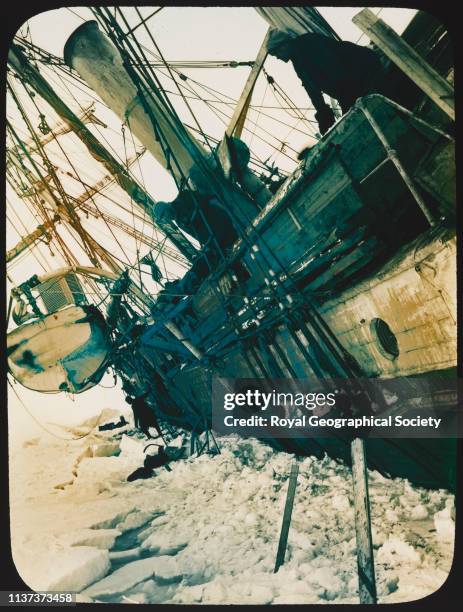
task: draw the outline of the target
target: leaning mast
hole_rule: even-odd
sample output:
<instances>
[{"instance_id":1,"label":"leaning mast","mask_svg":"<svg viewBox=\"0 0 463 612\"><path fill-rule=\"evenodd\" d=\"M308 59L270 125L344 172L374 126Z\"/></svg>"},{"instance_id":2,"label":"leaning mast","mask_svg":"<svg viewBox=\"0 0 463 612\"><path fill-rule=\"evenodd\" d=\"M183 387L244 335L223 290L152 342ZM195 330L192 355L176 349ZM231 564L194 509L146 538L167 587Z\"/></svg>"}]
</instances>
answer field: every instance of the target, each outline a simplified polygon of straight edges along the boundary
<instances>
[{"instance_id":1,"label":"leaning mast","mask_svg":"<svg viewBox=\"0 0 463 612\"><path fill-rule=\"evenodd\" d=\"M121 188L125 190L132 200L144 209L163 232L190 262L197 252L187 239L168 221L159 221L153 218L152 211L155 203L152 199L129 174L122 164L103 146L82 121L55 92L38 70L32 65L17 45L12 44L8 56L8 63L41 97L48 102L57 113L71 128L79 137L86 146L92 156L104 166L116 179Z\"/></svg>"}]
</instances>

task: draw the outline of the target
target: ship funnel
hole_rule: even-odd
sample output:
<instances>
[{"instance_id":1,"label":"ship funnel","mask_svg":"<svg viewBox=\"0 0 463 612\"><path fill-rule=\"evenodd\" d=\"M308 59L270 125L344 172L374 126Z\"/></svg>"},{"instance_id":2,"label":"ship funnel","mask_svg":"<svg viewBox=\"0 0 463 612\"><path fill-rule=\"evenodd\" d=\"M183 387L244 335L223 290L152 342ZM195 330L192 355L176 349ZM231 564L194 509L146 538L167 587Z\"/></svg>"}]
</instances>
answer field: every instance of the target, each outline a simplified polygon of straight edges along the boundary
<instances>
[{"instance_id":1,"label":"ship funnel","mask_svg":"<svg viewBox=\"0 0 463 612\"><path fill-rule=\"evenodd\" d=\"M159 90L154 90L150 96L146 96L141 100L134 82L125 67L120 53L106 35L100 30L97 22L92 20L84 23L71 34L64 47L64 59L67 65L76 70L81 77L119 117L162 166L173 173L178 182L185 176L189 178L198 191L210 191L205 165L213 172L218 164L214 158L174 116L161 97ZM243 167L241 171L241 182L244 189L260 206L264 205L272 195L248 167ZM256 213L254 204L249 212Z\"/></svg>"},{"instance_id":2,"label":"ship funnel","mask_svg":"<svg viewBox=\"0 0 463 612\"><path fill-rule=\"evenodd\" d=\"M109 39L99 28L97 22L92 20L84 23L71 34L64 47L64 59L67 65L74 69L100 97L117 115L123 123L127 123L133 133L163 167L170 170L178 180L188 175L196 161L206 154L204 149L183 126L178 123L164 103L162 99L156 100L156 91L150 96L145 96L143 101L139 98L136 86L123 64L121 55Z\"/></svg>"}]
</instances>

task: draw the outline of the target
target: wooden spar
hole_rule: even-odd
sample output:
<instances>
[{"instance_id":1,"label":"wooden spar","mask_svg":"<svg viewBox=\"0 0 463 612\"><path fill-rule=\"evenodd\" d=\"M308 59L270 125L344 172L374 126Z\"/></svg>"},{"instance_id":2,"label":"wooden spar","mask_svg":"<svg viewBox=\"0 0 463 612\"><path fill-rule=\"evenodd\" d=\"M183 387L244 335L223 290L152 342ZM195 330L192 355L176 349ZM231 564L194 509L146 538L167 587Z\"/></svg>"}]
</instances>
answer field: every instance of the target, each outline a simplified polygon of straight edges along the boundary
<instances>
[{"instance_id":1,"label":"wooden spar","mask_svg":"<svg viewBox=\"0 0 463 612\"><path fill-rule=\"evenodd\" d=\"M40 145L42 147L55 139L56 135L63 135L72 131L72 127L66 122L62 122L61 124L54 125L44 136L39 139ZM80 111L76 117L85 124L92 123L107 128L108 126L97 117L94 113L95 102L94 102L89 106ZM36 151L35 144L32 140L26 143L28 149L32 152Z\"/></svg>"},{"instance_id":2,"label":"wooden spar","mask_svg":"<svg viewBox=\"0 0 463 612\"><path fill-rule=\"evenodd\" d=\"M101 212L83 202L76 205L76 208L81 208L84 212L88 213L96 218L102 218L109 223L119 228L126 233L133 236L138 240L151 248L160 251L161 247L159 243L120 220ZM48 230L52 229L56 222L60 220L60 216L55 216L55 218L40 225L32 232L19 241L14 247L7 251L6 258L6 262L9 263L37 241L44 237L48 237ZM185 264L184 258L173 249L164 245L161 251L170 258Z\"/></svg>"},{"instance_id":3,"label":"wooden spar","mask_svg":"<svg viewBox=\"0 0 463 612\"><path fill-rule=\"evenodd\" d=\"M241 138L247 114L248 113L254 89L254 86L249 94L242 111L234 130L234 137Z\"/></svg>"},{"instance_id":4,"label":"wooden spar","mask_svg":"<svg viewBox=\"0 0 463 612\"><path fill-rule=\"evenodd\" d=\"M121 269L112 256L96 241L86 232L82 226L79 218L74 209L67 200L67 197L61 202L57 197L53 189L49 186L47 178L42 176L41 172L36 163L31 156L24 143L16 133L12 126L9 126L10 131L25 155L29 158L44 188L41 192L41 197L55 212L59 212L63 219L69 222L69 223L82 239L87 251L88 256L94 265L98 265L98 258L109 266L112 271L121 273ZM33 186L38 182L31 171L24 167L23 171ZM62 197L65 194L60 191ZM60 206L62 202L65 206Z\"/></svg>"},{"instance_id":5,"label":"wooden spar","mask_svg":"<svg viewBox=\"0 0 463 612\"><path fill-rule=\"evenodd\" d=\"M438 106L453 120L455 120L454 97L452 86L413 49L407 42L385 23L374 15L372 11L366 8L352 18L353 23L359 27L387 56L394 63Z\"/></svg>"},{"instance_id":6,"label":"wooden spar","mask_svg":"<svg viewBox=\"0 0 463 612\"><path fill-rule=\"evenodd\" d=\"M109 223L118 227L128 234L134 236L140 241L153 249L161 250L159 243L157 241L146 236L121 220L101 212L87 203L90 198L110 183L115 180L114 175L107 175L77 198L73 199L75 205L75 209L80 209L89 214L97 218L103 218ZM9 263L18 256L25 250L43 237L47 237L49 230L53 229L55 225L61 218L58 214L53 219L44 223L39 225L36 229L22 239L6 253L6 262ZM164 244L162 250L168 257L184 264L186 260L175 250ZM138 153L128 161L129 168L145 151ZM45 184L41 191L47 188Z\"/></svg>"},{"instance_id":7,"label":"wooden spar","mask_svg":"<svg viewBox=\"0 0 463 612\"><path fill-rule=\"evenodd\" d=\"M104 165L107 170L115 177L119 185L127 192L129 196L151 216L151 210L155 203L152 199L127 172L123 165L118 162L104 146L100 143L86 126L73 112L53 90L37 69L32 65L18 47L13 44L10 48L8 56L8 62L21 77L30 84L72 129L84 143L92 156ZM170 224L161 224L155 221L156 224L175 245L184 256L191 262L197 252L184 236Z\"/></svg>"},{"instance_id":8,"label":"wooden spar","mask_svg":"<svg viewBox=\"0 0 463 612\"><path fill-rule=\"evenodd\" d=\"M368 478L365 457L364 441L356 437L351 443L352 471L357 551L357 560L360 604L377 604L377 599L373 552L372 542L368 488Z\"/></svg>"},{"instance_id":9,"label":"wooden spar","mask_svg":"<svg viewBox=\"0 0 463 612\"><path fill-rule=\"evenodd\" d=\"M233 165L231 160L230 145L230 140L232 136L240 138L243 130L246 117L250 104L254 87L267 55L267 47L269 35L271 28L269 28L263 41L257 56L234 111L226 130L225 135L218 148L218 154L221 165L227 178L231 178L231 170ZM246 169L242 171L241 182L246 191L251 194L257 203L262 207L271 199L272 194L258 178Z\"/></svg>"},{"instance_id":10,"label":"wooden spar","mask_svg":"<svg viewBox=\"0 0 463 612\"><path fill-rule=\"evenodd\" d=\"M99 29L97 22L89 21L78 27L69 38L64 49L65 62L73 68L129 128L134 135L143 143L161 165L169 171L180 186L187 177L197 190L209 193L211 188L225 200L239 224L247 225L249 218L256 214L258 207L263 206L270 198L271 194L259 178L248 168L243 169L242 176L245 191L256 202L257 206L248 198L242 198L237 207L236 193L229 181L225 182L215 170L215 162L205 148L182 123L179 118L160 97L157 84L152 81L147 89L154 89L152 95L143 88L144 81L127 59L126 54L114 40Z\"/></svg>"},{"instance_id":11,"label":"wooden spar","mask_svg":"<svg viewBox=\"0 0 463 612\"><path fill-rule=\"evenodd\" d=\"M234 135L240 138L243 127L245 114L246 114L251 100L252 92L267 55L267 46L269 35L271 28L269 28L263 41L253 66L231 119L226 130L226 135L230 136Z\"/></svg>"},{"instance_id":12,"label":"wooden spar","mask_svg":"<svg viewBox=\"0 0 463 612\"><path fill-rule=\"evenodd\" d=\"M296 460L292 463L283 517L275 565L274 573L278 572L279 568L284 562L291 519L298 476L299 466Z\"/></svg>"},{"instance_id":13,"label":"wooden spar","mask_svg":"<svg viewBox=\"0 0 463 612\"><path fill-rule=\"evenodd\" d=\"M26 249L44 236L48 236L48 230L52 229L60 219L59 215L55 215L55 217L51 220L39 225L36 229L23 238L13 247L7 251L6 258L6 262L9 263L18 256ZM83 206L85 202L114 179L113 175L107 175L100 180L95 186L85 192L75 200L75 208ZM140 152L128 162L129 166L141 156ZM46 188L46 185L42 185L41 193ZM42 183L40 180L38 184ZM21 194L17 194L21 197Z\"/></svg>"},{"instance_id":14,"label":"wooden spar","mask_svg":"<svg viewBox=\"0 0 463 612\"><path fill-rule=\"evenodd\" d=\"M79 206L84 212L89 214L96 218L101 218L113 226L117 227L140 242L146 245L152 250L156 250L162 253L170 259L177 261L185 266L187 262L184 257L179 254L176 250L164 244L160 243L145 233L136 229L118 218L100 211L96 208L87 203L84 203Z\"/></svg>"},{"instance_id":15,"label":"wooden spar","mask_svg":"<svg viewBox=\"0 0 463 612\"><path fill-rule=\"evenodd\" d=\"M184 335L175 323L171 321L164 322L164 326L199 360L204 356L203 352L191 343L188 339L184 337Z\"/></svg>"},{"instance_id":16,"label":"wooden spar","mask_svg":"<svg viewBox=\"0 0 463 612\"><path fill-rule=\"evenodd\" d=\"M30 233L19 241L16 245L7 251L6 256L6 263L9 263L22 253L25 250L43 237L47 237L48 233L48 230L53 228L58 217L55 217L54 219L47 222L38 226L34 231Z\"/></svg>"}]
</instances>

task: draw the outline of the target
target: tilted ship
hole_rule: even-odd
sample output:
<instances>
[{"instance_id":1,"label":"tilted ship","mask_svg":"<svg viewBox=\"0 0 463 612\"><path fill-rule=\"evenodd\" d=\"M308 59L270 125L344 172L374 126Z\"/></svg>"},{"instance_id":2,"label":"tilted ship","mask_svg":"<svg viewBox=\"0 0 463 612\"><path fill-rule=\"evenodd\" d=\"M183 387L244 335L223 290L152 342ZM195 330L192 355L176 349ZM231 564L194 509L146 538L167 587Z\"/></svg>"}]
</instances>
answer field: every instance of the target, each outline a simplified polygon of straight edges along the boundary
<instances>
[{"instance_id":1,"label":"tilted ship","mask_svg":"<svg viewBox=\"0 0 463 612\"><path fill-rule=\"evenodd\" d=\"M170 171L187 197L176 201L183 220L172 214L172 206L155 202L62 101L26 57L20 45L13 43L8 64L48 102L139 206L145 209L190 270L153 296L142 291L127 271L103 257L104 267L72 266L27 280L12 291L12 312L18 327L8 335L8 366L15 379L32 390L82 392L98 383L111 365L129 395L145 397L161 422L192 431L198 442L211 426L211 385L214 377L246 379L294 379L335 377L427 380L431 375L443 395L438 410L451 410L456 397L444 393L456 380L456 279L455 172L452 119L383 56L384 77L398 94L389 98L375 92L362 96L303 157L295 171L275 190L250 171L248 150L239 137L253 85L266 53L261 50L226 134L214 153L209 153L180 121L161 88L133 59L140 51L107 10L95 9L96 21L86 22L73 33L64 48L64 61L98 94L160 163ZM456 439L365 439L368 465L388 475L405 477L428 487L454 488ZM451 90L453 59L448 33L433 17L419 11L401 37ZM348 439L268 439L276 448L300 455L311 454L351 460ZM79 278L99 279L112 297L105 311L90 303ZM189 227L208 229L210 237L202 246L188 238ZM12 258L36 238L28 237L10 254ZM206 210L201 203L205 196L214 204ZM147 258L154 275L158 272L154 260Z\"/></svg>"}]
</instances>

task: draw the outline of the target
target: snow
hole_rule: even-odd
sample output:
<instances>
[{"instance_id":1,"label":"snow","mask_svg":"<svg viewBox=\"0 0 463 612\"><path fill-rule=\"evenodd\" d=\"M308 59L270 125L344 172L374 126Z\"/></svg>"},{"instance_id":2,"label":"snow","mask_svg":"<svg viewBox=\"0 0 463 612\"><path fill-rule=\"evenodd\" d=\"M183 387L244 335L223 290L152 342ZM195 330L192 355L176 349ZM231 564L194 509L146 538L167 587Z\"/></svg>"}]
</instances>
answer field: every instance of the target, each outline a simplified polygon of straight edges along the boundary
<instances>
[{"instance_id":1,"label":"snow","mask_svg":"<svg viewBox=\"0 0 463 612\"><path fill-rule=\"evenodd\" d=\"M22 573L22 577L33 590L53 591L80 591L93 581L105 575L110 568L110 564L108 551L89 546L69 547L62 547L57 543L48 542L48 546L43 549L37 548L34 552L34 567L32 572L26 568ZM17 566L24 567L24 561L20 562L15 552L13 557Z\"/></svg>"},{"instance_id":2,"label":"snow","mask_svg":"<svg viewBox=\"0 0 463 612\"><path fill-rule=\"evenodd\" d=\"M422 520L427 518L428 516L428 512L426 508L423 504L418 504L412 509L411 514L411 518L414 520Z\"/></svg>"},{"instance_id":3,"label":"snow","mask_svg":"<svg viewBox=\"0 0 463 612\"><path fill-rule=\"evenodd\" d=\"M392 536L378 549L377 559L381 564L393 566L400 562L401 566L406 565L413 567L417 567L421 561L421 555L409 544L402 539L396 536Z\"/></svg>"},{"instance_id":4,"label":"snow","mask_svg":"<svg viewBox=\"0 0 463 612\"><path fill-rule=\"evenodd\" d=\"M17 569L27 584L37 590L72 590L79 593L79 601L193 604L258 604L357 603L356 547L350 469L326 457L320 461L309 457L299 461L300 470L285 562L275 575L273 571L292 457L255 440L219 439L221 455L192 457L171 464L172 472L159 468L151 479L126 482L127 475L142 464L146 439L129 429L95 432L79 441L36 439L10 451L12 549ZM453 555L454 519L453 495L444 490L430 491L414 486L404 479L388 479L373 471L369 472L372 527L379 602L390 603L419 599L437 590L447 578ZM85 424L73 426L74 432L84 428Z\"/></svg>"},{"instance_id":5,"label":"snow","mask_svg":"<svg viewBox=\"0 0 463 612\"><path fill-rule=\"evenodd\" d=\"M125 531L135 529L144 525L153 517L153 513L148 512L140 510L135 510L127 515L122 522L118 524L118 530Z\"/></svg>"},{"instance_id":6,"label":"snow","mask_svg":"<svg viewBox=\"0 0 463 612\"><path fill-rule=\"evenodd\" d=\"M94 598L105 597L111 595L123 594L133 586L155 576L157 580L169 582L181 579L181 575L178 573L175 561L172 557L151 557L134 561L128 563L100 581L97 582L83 592L83 595Z\"/></svg>"},{"instance_id":7,"label":"snow","mask_svg":"<svg viewBox=\"0 0 463 612\"><path fill-rule=\"evenodd\" d=\"M111 549L114 545L116 539L122 532L117 529L78 529L62 536L61 541L71 546L91 546L105 550Z\"/></svg>"},{"instance_id":8,"label":"snow","mask_svg":"<svg viewBox=\"0 0 463 612\"><path fill-rule=\"evenodd\" d=\"M434 515L434 524L437 532L442 541L452 542L454 538L454 521L452 517L454 514L454 505L453 500L447 500L445 508L439 512Z\"/></svg>"}]
</instances>

